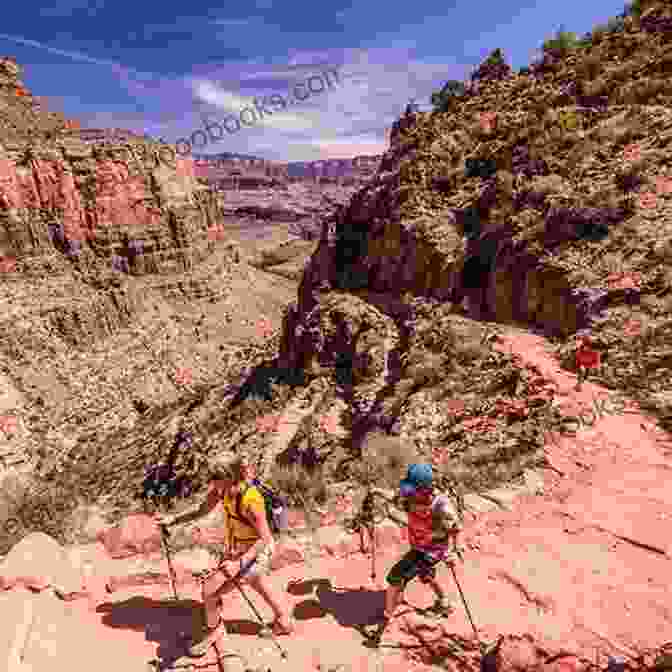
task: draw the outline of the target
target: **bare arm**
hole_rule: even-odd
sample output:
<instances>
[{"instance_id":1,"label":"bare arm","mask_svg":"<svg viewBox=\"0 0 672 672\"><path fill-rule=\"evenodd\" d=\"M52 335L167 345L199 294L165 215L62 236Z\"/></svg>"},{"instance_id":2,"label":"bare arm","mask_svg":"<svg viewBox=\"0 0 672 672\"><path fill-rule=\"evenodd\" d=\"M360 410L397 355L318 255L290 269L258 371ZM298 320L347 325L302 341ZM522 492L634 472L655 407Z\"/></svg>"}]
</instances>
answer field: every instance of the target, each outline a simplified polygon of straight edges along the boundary
<instances>
[{"instance_id":1,"label":"bare arm","mask_svg":"<svg viewBox=\"0 0 672 672\"><path fill-rule=\"evenodd\" d=\"M202 502L198 506L190 508L184 512L173 517L171 525L181 524L191 522L207 515L214 510L219 501L218 497L214 491L210 491Z\"/></svg>"},{"instance_id":2,"label":"bare arm","mask_svg":"<svg viewBox=\"0 0 672 672\"><path fill-rule=\"evenodd\" d=\"M260 537L259 541L255 543L256 551L261 550L262 547L272 544L274 540L270 529L268 523L265 510L256 511L251 508L246 508L244 514L247 519L251 521Z\"/></svg>"}]
</instances>

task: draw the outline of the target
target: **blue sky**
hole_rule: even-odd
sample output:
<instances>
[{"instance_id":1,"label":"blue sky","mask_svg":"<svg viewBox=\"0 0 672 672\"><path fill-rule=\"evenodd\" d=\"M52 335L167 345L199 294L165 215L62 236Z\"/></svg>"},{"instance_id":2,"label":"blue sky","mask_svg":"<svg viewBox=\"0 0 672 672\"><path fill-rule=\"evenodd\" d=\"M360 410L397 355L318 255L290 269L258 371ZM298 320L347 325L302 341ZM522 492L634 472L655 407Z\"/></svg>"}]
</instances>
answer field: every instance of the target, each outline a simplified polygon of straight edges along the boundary
<instances>
[{"instance_id":1,"label":"blue sky","mask_svg":"<svg viewBox=\"0 0 672 672\"><path fill-rule=\"evenodd\" d=\"M488 3L451 0L418 0L410 4L369 0L352 5L338 0L302 1L278 0L249 0L225 8L208 0L194 0L184 3L118 0L55 0L51 9L42 9L43 0L20 0L3 17L0 38L0 55L12 55L24 68L23 80L34 95L46 98L48 108L80 120L85 127L122 127L174 142L203 127L202 114L213 122L238 113L255 100L275 94L287 102L295 85L331 69L330 87L311 79L312 95L298 88L305 100L284 110L268 108L265 117L196 151L202 153L235 152L276 160L303 161L382 153L388 148L388 129L412 97L425 109L429 109L429 96L448 79L464 79L493 49L500 47L514 70L528 64L545 39L561 27L581 35L623 11L625 0L492 0Z\"/></svg>"}]
</instances>

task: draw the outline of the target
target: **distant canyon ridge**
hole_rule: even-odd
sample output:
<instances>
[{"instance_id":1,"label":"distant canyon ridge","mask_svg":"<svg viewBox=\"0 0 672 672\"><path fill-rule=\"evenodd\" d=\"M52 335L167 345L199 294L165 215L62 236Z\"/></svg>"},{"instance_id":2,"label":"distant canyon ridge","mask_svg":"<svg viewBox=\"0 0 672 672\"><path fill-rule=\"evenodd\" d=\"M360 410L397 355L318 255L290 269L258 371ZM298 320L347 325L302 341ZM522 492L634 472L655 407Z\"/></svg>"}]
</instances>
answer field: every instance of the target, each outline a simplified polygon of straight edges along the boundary
<instances>
[{"instance_id":1,"label":"distant canyon ridge","mask_svg":"<svg viewBox=\"0 0 672 672\"><path fill-rule=\"evenodd\" d=\"M375 173L382 159L382 155L364 155L351 158L293 162L272 161L253 156L231 153L221 153L212 155L194 154L189 156L194 159L196 176L203 179L214 189L251 189L276 186L287 183L306 182L344 186L356 186L372 177ZM109 141L142 140L154 140L146 136L140 135L126 129L71 128L68 133L89 144L94 144Z\"/></svg>"}]
</instances>

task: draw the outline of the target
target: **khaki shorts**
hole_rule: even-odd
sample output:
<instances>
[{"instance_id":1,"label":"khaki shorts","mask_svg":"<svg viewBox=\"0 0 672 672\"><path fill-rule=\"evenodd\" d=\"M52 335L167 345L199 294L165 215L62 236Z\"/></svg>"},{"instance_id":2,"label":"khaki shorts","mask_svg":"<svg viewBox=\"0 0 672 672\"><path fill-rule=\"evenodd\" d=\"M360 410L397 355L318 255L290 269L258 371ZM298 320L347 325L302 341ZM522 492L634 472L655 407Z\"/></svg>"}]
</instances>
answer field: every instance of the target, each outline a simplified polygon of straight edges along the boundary
<instances>
[{"instance_id":1,"label":"khaki shorts","mask_svg":"<svg viewBox=\"0 0 672 672\"><path fill-rule=\"evenodd\" d=\"M241 577L239 581L243 582L251 578L261 577L269 575L271 571L271 564L275 551L275 544L271 544L258 553L254 562ZM239 568L241 572L245 569L243 559L241 558Z\"/></svg>"}]
</instances>

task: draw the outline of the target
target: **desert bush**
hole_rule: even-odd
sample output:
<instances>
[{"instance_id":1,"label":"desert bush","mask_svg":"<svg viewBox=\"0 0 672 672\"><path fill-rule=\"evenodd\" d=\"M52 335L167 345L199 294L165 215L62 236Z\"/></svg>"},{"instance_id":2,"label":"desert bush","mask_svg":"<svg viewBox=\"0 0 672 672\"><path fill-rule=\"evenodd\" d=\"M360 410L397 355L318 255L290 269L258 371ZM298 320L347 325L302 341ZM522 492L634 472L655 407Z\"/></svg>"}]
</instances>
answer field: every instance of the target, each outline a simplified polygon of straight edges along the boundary
<instances>
[{"instance_id":1,"label":"desert bush","mask_svg":"<svg viewBox=\"0 0 672 672\"><path fill-rule=\"evenodd\" d=\"M279 493L287 497L290 504L301 507L308 513L313 511L317 507L326 503L328 494L326 481L320 467L309 469L300 464L292 464L286 465L274 464L270 470L269 485Z\"/></svg>"},{"instance_id":2,"label":"desert bush","mask_svg":"<svg viewBox=\"0 0 672 672\"><path fill-rule=\"evenodd\" d=\"M448 111L456 100L465 95L466 91L464 84L457 80L448 80L441 90L431 93L431 103L434 107L435 111L442 112Z\"/></svg>"},{"instance_id":3,"label":"desert bush","mask_svg":"<svg viewBox=\"0 0 672 672\"><path fill-rule=\"evenodd\" d=\"M553 55L563 55L577 48L579 40L576 33L562 30L558 30L555 36L544 42L542 46L542 50Z\"/></svg>"},{"instance_id":4,"label":"desert bush","mask_svg":"<svg viewBox=\"0 0 672 672\"><path fill-rule=\"evenodd\" d=\"M454 210L453 213L455 216L455 222L466 238L475 238L479 236L482 229L480 212L476 206L469 206L469 207Z\"/></svg>"},{"instance_id":5,"label":"desert bush","mask_svg":"<svg viewBox=\"0 0 672 672\"><path fill-rule=\"evenodd\" d=\"M627 3L621 16L624 18L630 16L637 17L641 16L643 10L641 4L641 0L633 0L631 3Z\"/></svg>"}]
</instances>

